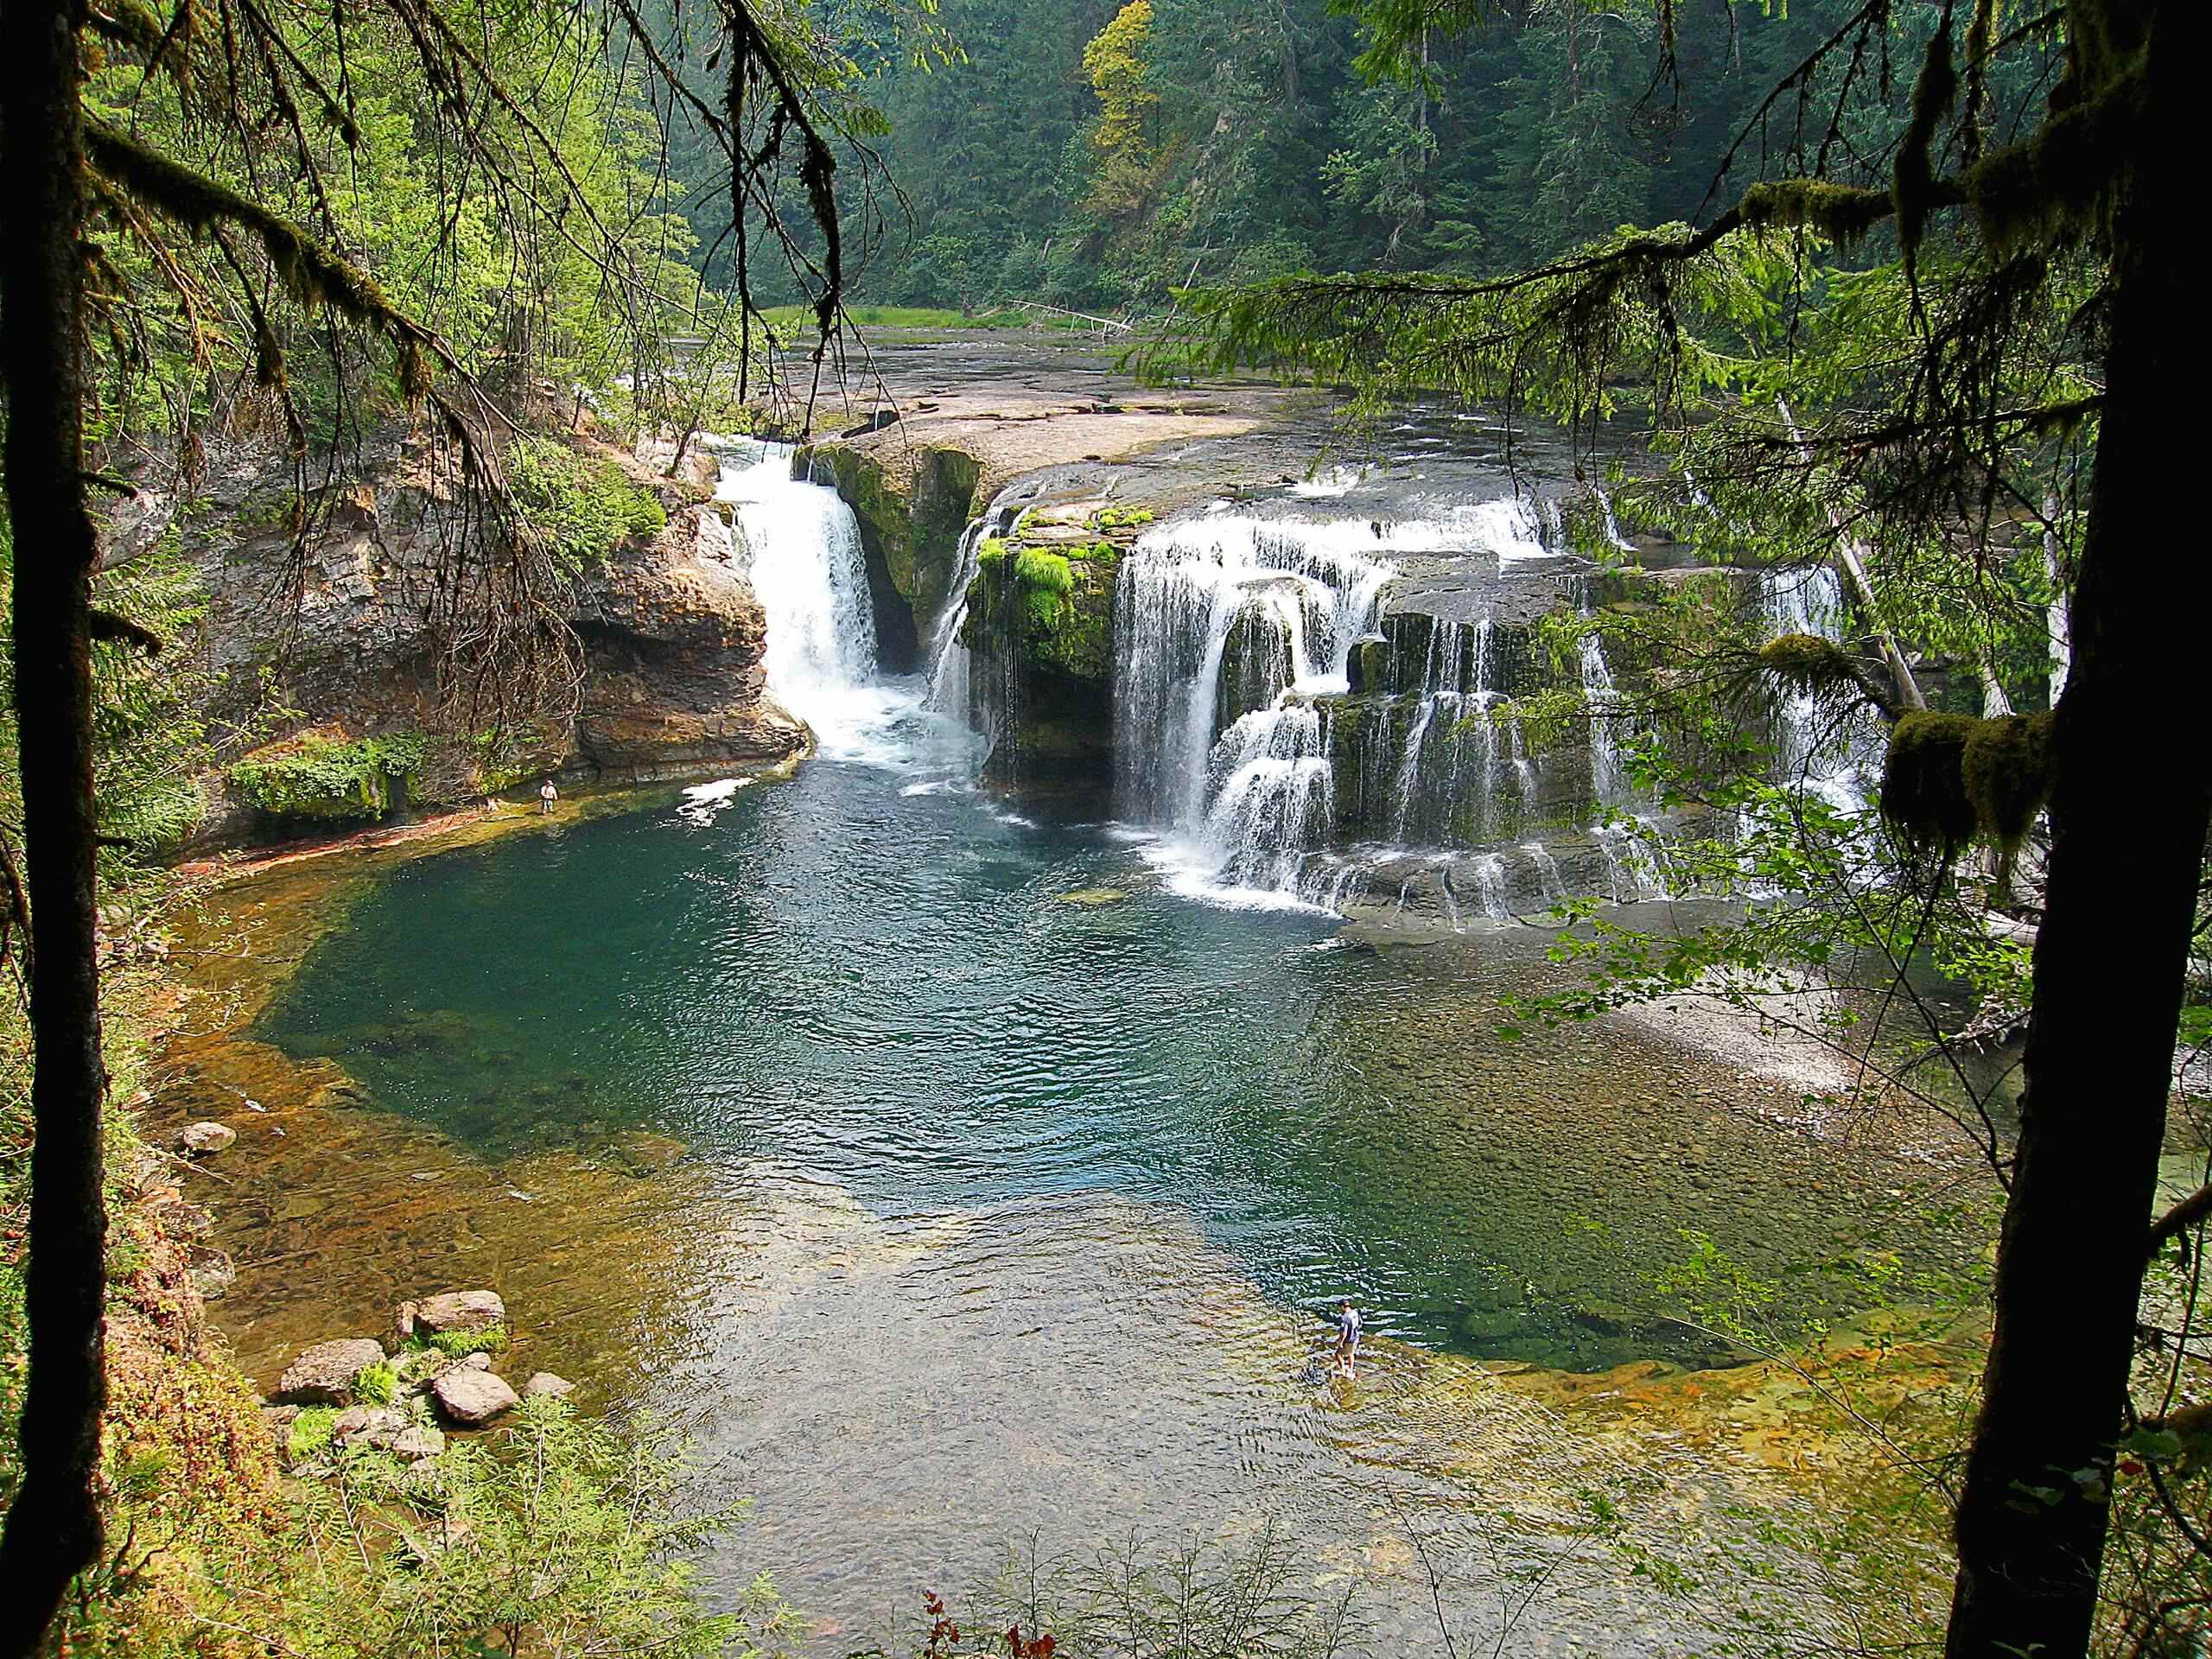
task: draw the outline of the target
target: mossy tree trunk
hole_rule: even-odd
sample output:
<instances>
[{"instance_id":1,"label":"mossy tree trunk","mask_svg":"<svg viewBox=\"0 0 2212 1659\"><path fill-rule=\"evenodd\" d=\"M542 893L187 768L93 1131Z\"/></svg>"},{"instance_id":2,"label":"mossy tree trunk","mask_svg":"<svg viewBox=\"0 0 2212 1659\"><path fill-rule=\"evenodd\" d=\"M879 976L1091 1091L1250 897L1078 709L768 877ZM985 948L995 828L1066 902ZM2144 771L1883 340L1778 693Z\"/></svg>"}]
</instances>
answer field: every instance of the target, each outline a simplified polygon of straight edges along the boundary
<instances>
[{"instance_id":1,"label":"mossy tree trunk","mask_svg":"<svg viewBox=\"0 0 2212 1659\"><path fill-rule=\"evenodd\" d=\"M22 1475L0 1542L0 1656L34 1654L73 1574L94 1558L102 1538L92 1490L105 1385L102 1351L105 1273L101 1108L106 1083L101 1061L96 960L90 598L99 547L87 508L82 446L80 128L76 9L58 0L9 0L0 46L0 170L13 181L8 234L0 243L0 390L6 398L5 478L13 539L14 666L27 878L35 1128L26 1294L31 1366L20 1429Z\"/></svg>"},{"instance_id":2,"label":"mossy tree trunk","mask_svg":"<svg viewBox=\"0 0 2212 1659\"><path fill-rule=\"evenodd\" d=\"M2067 1659L2088 1649L2107 1522L2105 1487L2123 1421L2189 940L2212 807L2212 753L2187 734L2159 735L2159 722L2201 696L2201 632L2212 588L2193 555L2164 557L2176 488L2190 475L2189 429L2166 403L2173 327L2198 308L2183 230L2194 218L2179 150L2181 82L2202 25L2182 21L2197 8L2114 3L2107 11L2105 39L2139 37L2145 16L2160 17L2149 59L2147 111L2115 224L2110 339L2094 493L2073 607L2074 666L2056 711L2048 902L2035 953L2021 1134L1997 1262L1994 1332L1955 1525L1960 1567L1946 1650L1951 1659Z\"/></svg>"}]
</instances>

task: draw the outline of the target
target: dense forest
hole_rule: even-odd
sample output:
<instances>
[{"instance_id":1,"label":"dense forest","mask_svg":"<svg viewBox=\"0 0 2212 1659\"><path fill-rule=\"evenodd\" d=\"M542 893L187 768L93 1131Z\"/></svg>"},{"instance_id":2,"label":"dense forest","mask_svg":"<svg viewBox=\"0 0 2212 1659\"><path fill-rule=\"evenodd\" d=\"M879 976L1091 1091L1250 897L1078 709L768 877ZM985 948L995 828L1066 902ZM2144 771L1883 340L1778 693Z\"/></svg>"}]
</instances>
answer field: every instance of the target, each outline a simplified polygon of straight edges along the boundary
<instances>
[{"instance_id":1,"label":"dense forest","mask_svg":"<svg viewBox=\"0 0 2212 1659\"><path fill-rule=\"evenodd\" d=\"M1627 225L1651 226L1707 219L1727 194L1717 165L1790 77L1857 8L1831 0L1768 7L1696 0L1673 8L1665 53L1656 10L1541 0L1497 8L1472 29L1437 23L1397 57L1377 53L1354 9L1319 0L1153 0L1046 8L1012 0L945 0L927 43L881 19L855 57L889 130L872 144L897 190L876 202L854 290L870 302L976 309L1022 299L1096 312L1165 312L1177 287L1247 283L1301 270L1493 273L1523 268ZM1883 97L1849 137L1852 155L1878 156L1905 115L1903 62L1866 67ZM1733 166L1739 181L1757 177L1794 143L1801 87ZM2008 59L1998 92L2005 122L2017 118L2037 71ZM1942 8L1930 3L1892 8L1899 42L1925 32ZM711 205L690 210L703 245L714 241Z\"/></svg>"}]
</instances>

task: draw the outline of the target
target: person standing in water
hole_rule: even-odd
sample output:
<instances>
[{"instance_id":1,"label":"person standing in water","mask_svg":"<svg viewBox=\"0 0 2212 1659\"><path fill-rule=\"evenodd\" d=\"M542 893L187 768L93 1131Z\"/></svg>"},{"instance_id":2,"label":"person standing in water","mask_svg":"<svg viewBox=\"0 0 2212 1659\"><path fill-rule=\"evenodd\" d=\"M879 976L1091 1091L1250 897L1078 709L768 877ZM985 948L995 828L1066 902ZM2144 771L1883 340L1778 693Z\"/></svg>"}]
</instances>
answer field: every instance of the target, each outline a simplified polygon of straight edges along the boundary
<instances>
[{"instance_id":1,"label":"person standing in water","mask_svg":"<svg viewBox=\"0 0 2212 1659\"><path fill-rule=\"evenodd\" d=\"M558 792L551 778L548 775L543 782L539 792L542 813L549 816L553 812L555 804L558 798Z\"/></svg>"},{"instance_id":2,"label":"person standing in water","mask_svg":"<svg viewBox=\"0 0 2212 1659\"><path fill-rule=\"evenodd\" d=\"M1351 1300L1346 1299L1342 1301L1338 1319L1338 1339L1336 1348L1337 1366L1344 1376L1351 1377L1355 1374L1357 1356L1363 1328L1362 1316Z\"/></svg>"}]
</instances>

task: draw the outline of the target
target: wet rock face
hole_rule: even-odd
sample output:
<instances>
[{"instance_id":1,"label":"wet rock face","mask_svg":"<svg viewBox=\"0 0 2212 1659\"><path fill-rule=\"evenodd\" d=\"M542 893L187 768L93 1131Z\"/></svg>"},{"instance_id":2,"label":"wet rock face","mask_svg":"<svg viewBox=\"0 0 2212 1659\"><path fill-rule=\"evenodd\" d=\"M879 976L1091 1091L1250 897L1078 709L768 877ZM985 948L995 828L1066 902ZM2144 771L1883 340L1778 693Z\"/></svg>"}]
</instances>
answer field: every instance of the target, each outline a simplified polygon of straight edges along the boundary
<instances>
[{"instance_id":1,"label":"wet rock face","mask_svg":"<svg viewBox=\"0 0 2212 1659\"><path fill-rule=\"evenodd\" d=\"M585 642L588 672L575 734L575 752L607 777L638 781L682 775L711 766L770 766L800 751L806 741L803 726L766 693L763 664L767 622L752 588L732 563L728 530L710 509L694 508L673 517L668 531L635 557L612 561L586 581L576 625Z\"/></svg>"},{"instance_id":2,"label":"wet rock face","mask_svg":"<svg viewBox=\"0 0 2212 1659\"><path fill-rule=\"evenodd\" d=\"M855 513L867 564L880 660L889 672L909 672L917 668L919 641L959 596L952 591L958 575L960 543L969 519L980 511L981 463L964 449L934 446L880 456L834 442L803 448L794 455L793 475L833 486Z\"/></svg>"},{"instance_id":3,"label":"wet rock face","mask_svg":"<svg viewBox=\"0 0 2212 1659\"><path fill-rule=\"evenodd\" d=\"M1024 512L1006 535L982 542L959 639L972 655L969 676L973 721L995 738L984 775L1001 782L1103 781L1110 775L1113 761L1116 585L1123 557L1149 514L1116 512L1099 499L1041 505Z\"/></svg>"},{"instance_id":4,"label":"wet rock face","mask_svg":"<svg viewBox=\"0 0 2212 1659\"><path fill-rule=\"evenodd\" d=\"M207 588L208 620L194 665L215 681L205 713L235 720L276 695L299 719L270 747L273 753L300 732L315 734L321 752L395 741L425 755L404 768L404 787L345 791L315 818L367 823L403 809L465 801L543 772L589 766L620 781L645 780L728 765L772 765L804 747L804 729L766 696L762 665L766 621L745 578L729 563L727 530L706 503L714 462L695 454L674 480L615 449L581 445L575 464L642 510L575 575L567 602L585 649L582 709L572 722L553 721L520 737L520 752L493 760L462 737L439 737L435 617L442 577L481 514L427 444L394 427L376 433L307 480L305 530L296 552L301 483L277 446L248 442L212 454L189 499L153 469L109 531L109 560L133 557L175 531ZM298 832L248 787L217 773L202 781L207 810L194 847L245 844Z\"/></svg>"},{"instance_id":5,"label":"wet rock face","mask_svg":"<svg viewBox=\"0 0 2212 1659\"><path fill-rule=\"evenodd\" d=\"M382 1344L372 1338L339 1338L314 1344L300 1352L284 1370L272 1399L283 1404L346 1406L352 1402L353 1377L365 1367L384 1359Z\"/></svg>"}]
</instances>

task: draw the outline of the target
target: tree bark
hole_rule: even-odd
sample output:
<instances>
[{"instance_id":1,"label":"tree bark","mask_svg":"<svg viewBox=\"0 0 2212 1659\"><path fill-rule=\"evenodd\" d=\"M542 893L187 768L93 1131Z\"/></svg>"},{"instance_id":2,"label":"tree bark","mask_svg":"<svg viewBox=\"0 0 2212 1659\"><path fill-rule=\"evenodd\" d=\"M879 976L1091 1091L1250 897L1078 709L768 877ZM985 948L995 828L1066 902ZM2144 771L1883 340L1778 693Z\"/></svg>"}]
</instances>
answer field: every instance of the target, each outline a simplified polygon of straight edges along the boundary
<instances>
[{"instance_id":1,"label":"tree bark","mask_svg":"<svg viewBox=\"0 0 2212 1659\"><path fill-rule=\"evenodd\" d=\"M2114 222L2106 407L2073 612L2071 671L2056 714L2049 893L2035 956L2018 1152L1996 1262L1994 1331L1956 1519L1959 1569L1946 1651L1951 1659L2069 1659L2088 1649L2108 1519L2105 1493L2126 1400L2191 920L2212 804L2212 754L2187 735L2157 732L2160 715L2196 705L2208 584L2199 560L2156 555L2171 533L2161 510L2189 469L2184 423L2171 421L2161 360L2196 297L2181 290L2190 264L2177 240L2192 204L2177 141L2180 84L2195 8L2166 5L2149 55L2147 112ZM2133 13L2114 32L2138 39L2152 9L2133 2L2104 10Z\"/></svg>"},{"instance_id":2,"label":"tree bark","mask_svg":"<svg viewBox=\"0 0 2212 1659\"><path fill-rule=\"evenodd\" d=\"M0 1659L35 1654L73 1575L97 1555L103 1536L93 1491L105 1382L102 1350L105 1243L101 1124L105 1078L101 1060L96 954L90 599L98 543L86 505L82 452L80 116L74 9L59 0L9 0L0 33L0 168L15 200L0 247L0 383L8 410L4 465L14 548L14 653L29 926L29 1000L34 1062L29 1254L25 1287L31 1366L20 1429L22 1474L0 1544Z\"/></svg>"}]
</instances>

